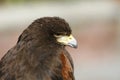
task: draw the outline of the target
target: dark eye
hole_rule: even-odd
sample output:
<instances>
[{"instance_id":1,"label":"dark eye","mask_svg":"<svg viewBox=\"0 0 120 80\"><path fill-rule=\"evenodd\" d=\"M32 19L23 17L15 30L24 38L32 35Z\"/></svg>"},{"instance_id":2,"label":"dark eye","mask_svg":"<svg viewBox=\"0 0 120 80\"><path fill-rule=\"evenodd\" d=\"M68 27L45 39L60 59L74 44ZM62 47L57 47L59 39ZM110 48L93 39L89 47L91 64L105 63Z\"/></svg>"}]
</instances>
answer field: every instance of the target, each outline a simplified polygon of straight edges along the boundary
<instances>
[{"instance_id":1,"label":"dark eye","mask_svg":"<svg viewBox=\"0 0 120 80\"><path fill-rule=\"evenodd\" d=\"M60 32L55 34L58 36L61 35L67 35L67 33Z\"/></svg>"},{"instance_id":2,"label":"dark eye","mask_svg":"<svg viewBox=\"0 0 120 80\"><path fill-rule=\"evenodd\" d=\"M62 35L60 33L56 33L57 36Z\"/></svg>"}]
</instances>

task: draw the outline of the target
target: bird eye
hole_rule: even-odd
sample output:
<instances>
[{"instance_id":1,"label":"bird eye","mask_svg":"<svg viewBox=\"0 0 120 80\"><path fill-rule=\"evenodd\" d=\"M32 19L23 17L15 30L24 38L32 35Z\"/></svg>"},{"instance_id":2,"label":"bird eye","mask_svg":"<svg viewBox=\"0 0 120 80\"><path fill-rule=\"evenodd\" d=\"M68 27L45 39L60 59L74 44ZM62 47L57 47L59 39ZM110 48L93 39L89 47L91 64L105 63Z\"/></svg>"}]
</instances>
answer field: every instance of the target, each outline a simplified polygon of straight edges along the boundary
<instances>
[{"instance_id":1,"label":"bird eye","mask_svg":"<svg viewBox=\"0 0 120 80\"><path fill-rule=\"evenodd\" d=\"M60 33L55 33L55 35L54 36L58 38L62 36L64 34Z\"/></svg>"},{"instance_id":2,"label":"bird eye","mask_svg":"<svg viewBox=\"0 0 120 80\"><path fill-rule=\"evenodd\" d=\"M56 33L57 36L62 35L60 33Z\"/></svg>"},{"instance_id":3,"label":"bird eye","mask_svg":"<svg viewBox=\"0 0 120 80\"><path fill-rule=\"evenodd\" d=\"M67 35L67 33L60 32L55 34L58 36L63 35Z\"/></svg>"}]
</instances>

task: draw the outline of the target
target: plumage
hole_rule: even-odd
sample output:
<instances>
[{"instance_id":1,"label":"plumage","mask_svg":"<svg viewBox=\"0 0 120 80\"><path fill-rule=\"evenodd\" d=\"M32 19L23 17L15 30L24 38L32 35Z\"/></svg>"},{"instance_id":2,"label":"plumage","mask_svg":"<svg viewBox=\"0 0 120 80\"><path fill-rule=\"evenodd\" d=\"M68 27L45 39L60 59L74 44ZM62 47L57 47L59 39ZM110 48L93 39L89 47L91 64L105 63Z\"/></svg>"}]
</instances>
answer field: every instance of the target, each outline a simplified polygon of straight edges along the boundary
<instances>
[{"instance_id":1,"label":"plumage","mask_svg":"<svg viewBox=\"0 0 120 80\"><path fill-rule=\"evenodd\" d=\"M25 29L19 37L17 42L15 46L8 51L1 60L0 63L0 80L75 80L74 75L74 68L72 59L70 55L65 48L65 47L67 44L72 47L76 45L72 45L68 42L72 41L71 40L60 42L57 41L58 38L59 38L61 41L60 36L70 36L71 34L72 33L68 23L65 20L58 17L44 17L34 21L29 27ZM55 37L55 36L59 36L59 37ZM71 39L70 37L69 39ZM66 43L67 41L68 43Z\"/></svg>"}]
</instances>

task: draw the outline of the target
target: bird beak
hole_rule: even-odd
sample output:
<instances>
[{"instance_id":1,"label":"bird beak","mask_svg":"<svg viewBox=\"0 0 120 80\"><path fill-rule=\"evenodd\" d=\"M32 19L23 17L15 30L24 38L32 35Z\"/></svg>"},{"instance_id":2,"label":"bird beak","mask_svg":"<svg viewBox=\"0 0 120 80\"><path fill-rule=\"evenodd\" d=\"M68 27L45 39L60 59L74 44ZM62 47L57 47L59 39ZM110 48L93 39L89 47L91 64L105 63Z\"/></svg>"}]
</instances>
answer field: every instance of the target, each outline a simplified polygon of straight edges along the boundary
<instances>
[{"instance_id":1,"label":"bird beak","mask_svg":"<svg viewBox=\"0 0 120 80\"><path fill-rule=\"evenodd\" d=\"M57 37L57 41L62 44L65 45L75 48L77 48L77 42L75 38L71 35L69 36L65 36L62 35L58 36L54 36Z\"/></svg>"}]
</instances>

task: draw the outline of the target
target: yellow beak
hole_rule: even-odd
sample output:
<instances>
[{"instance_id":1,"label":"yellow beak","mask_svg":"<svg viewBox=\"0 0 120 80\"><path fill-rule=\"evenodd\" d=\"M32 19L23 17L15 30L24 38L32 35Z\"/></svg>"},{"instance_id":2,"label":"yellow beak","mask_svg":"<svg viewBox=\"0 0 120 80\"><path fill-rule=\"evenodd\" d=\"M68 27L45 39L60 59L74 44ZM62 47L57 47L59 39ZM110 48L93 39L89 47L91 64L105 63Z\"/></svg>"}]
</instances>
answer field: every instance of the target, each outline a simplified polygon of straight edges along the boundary
<instances>
[{"instance_id":1,"label":"yellow beak","mask_svg":"<svg viewBox=\"0 0 120 80\"><path fill-rule=\"evenodd\" d=\"M60 35L62 36L55 36L57 37L57 41L62 44L65 45L75 48L77 48L77 41L76 40L72 35L68 36L64 36Z\"/></svg>"}]
</instances>

